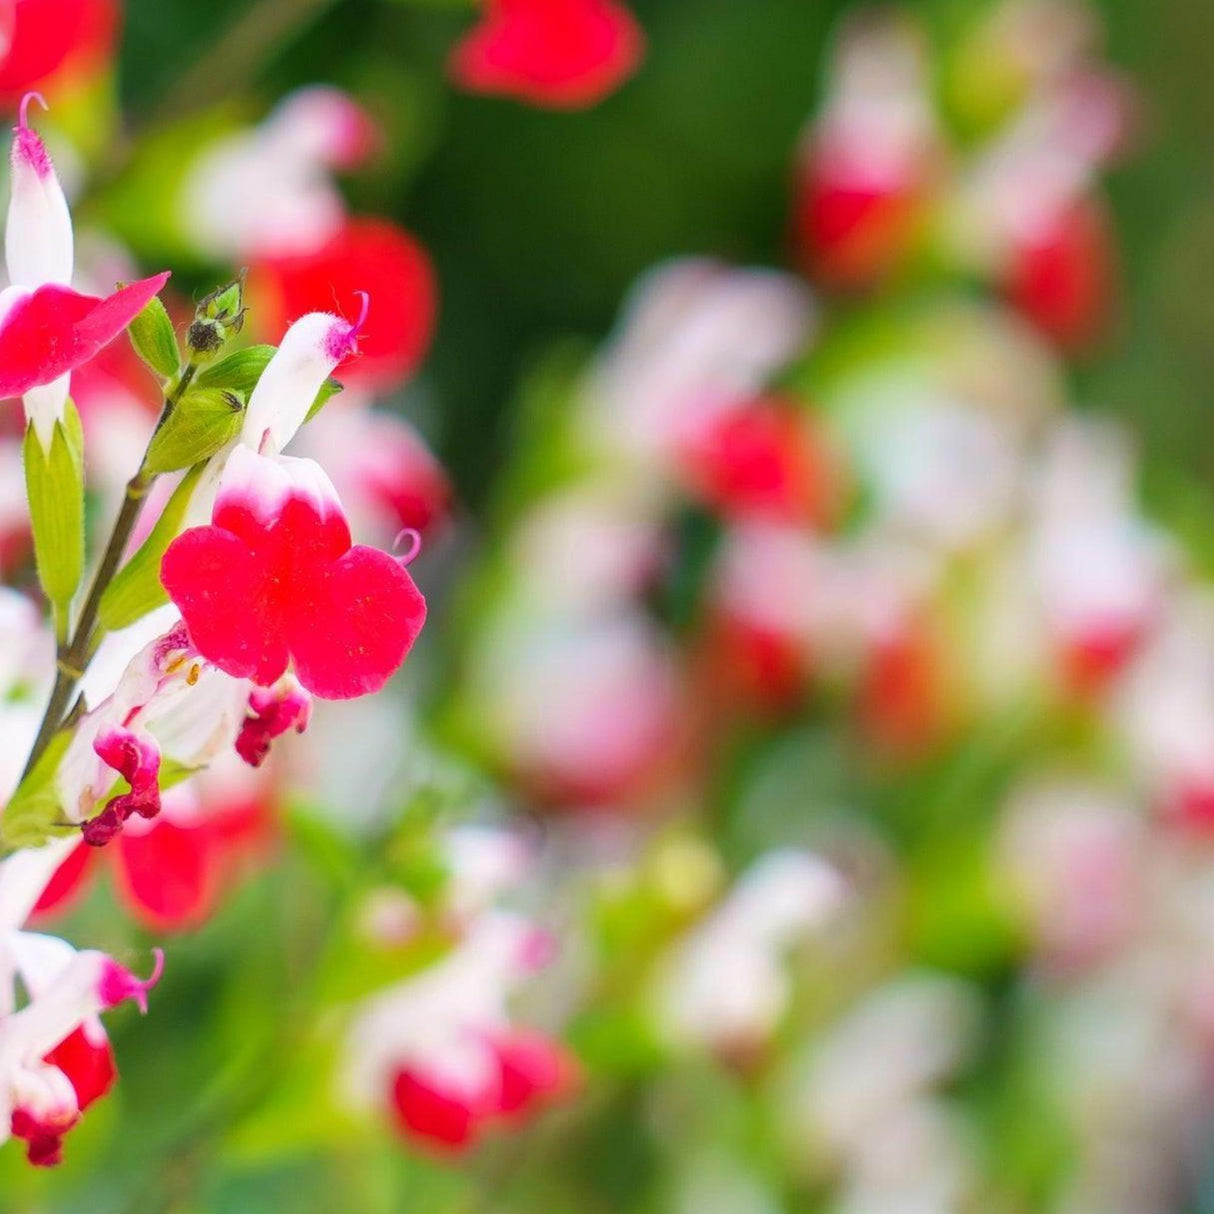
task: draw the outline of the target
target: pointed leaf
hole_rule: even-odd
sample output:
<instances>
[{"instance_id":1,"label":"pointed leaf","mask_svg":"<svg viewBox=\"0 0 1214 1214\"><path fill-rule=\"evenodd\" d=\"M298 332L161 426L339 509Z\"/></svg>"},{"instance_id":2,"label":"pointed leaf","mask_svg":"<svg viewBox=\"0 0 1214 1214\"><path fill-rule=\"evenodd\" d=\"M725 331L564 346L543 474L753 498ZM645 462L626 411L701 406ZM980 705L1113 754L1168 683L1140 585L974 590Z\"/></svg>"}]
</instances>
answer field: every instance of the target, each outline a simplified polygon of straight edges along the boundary
<instances>
[{"instance_id":1,"label":"pointed leaf","mask_svg":"<svg viewBox=\"0 0 1214 1214\"><path fill-rule=\"evenodd\" d=\"M128 626L169 600L160 580L160 565L164 552L180 528L195 486L205 466L200 462L188 472L174 492L150 534L139 549L115 577L103 594L99 611L100 622L107 631L115 631Z\"/></svg>"},{"instance_id":2,"label":"pointed leaf","mask_svg":"<svg viewBox=\"0 0 1214 1214\"><path fill-rule=\"evenodd\" d=\"M77 412L73 404L68 401L63 421L56 422L49 452L43 449L32 424L28 427L23 447L23 455L38 575L44 590L57 611L65 612L79 584L83 569L84 553L84 504L83 437Z\"/></svg>"}]
</instances>

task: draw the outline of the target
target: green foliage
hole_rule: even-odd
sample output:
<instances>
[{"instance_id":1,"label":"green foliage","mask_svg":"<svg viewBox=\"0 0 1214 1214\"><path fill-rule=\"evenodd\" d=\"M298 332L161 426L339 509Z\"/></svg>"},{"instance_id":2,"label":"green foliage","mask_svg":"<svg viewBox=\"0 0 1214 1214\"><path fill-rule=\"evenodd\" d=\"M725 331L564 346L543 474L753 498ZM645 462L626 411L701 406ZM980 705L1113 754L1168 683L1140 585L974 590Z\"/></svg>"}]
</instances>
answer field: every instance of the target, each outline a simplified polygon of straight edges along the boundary
<instances>
[{"instance_id":1,"label":"green foliage","mask_svg":"<svg viewBox=\"0 0 1214 1214\"><path fill-rule=\"evenodd\" d=\"M102 595L98 618L105 630L114 631L127 626L169 600L160 580L160 564L166 549L179 530L191 497L203 470L204 464L198 464L187 473L175 490L150 534L135 554L118 573Z\"/></svg>"},{"instance_id":2,"label":"green foliage","mask_svg":"<svg viewBox=\"0 0 1214 1214\"><path fill-rule=\"evenodd\" d=\"M56 421L49 451L44 449L32 423L27 429L23 447L24 468L39 579L60 620L64 620L82 575L84 556L84 493L83 436L77 411L69 400L62 422Z\"/></svg>"},{"instance_id":3,"label":"green foliage","mask_svg":"<svg viewBox=\"0 0 1214 1214\"><path fill-rule=\"evenodd\" d=\"M213 388L197 388L186 392L162 421L149 446L143 466L144 473L151 476L186 468L207 460L238 435L243 421L245 401L240 393L229 389Z\"/></svg>"},{"instance_id":4,"label":"green foliage","mask_svg":"<svg viewBox=\"0 0 1214 1214\"><path fill-rule=\"evenodd\" d=\"M257 344L234 351L201 370L195 380L196 387L203 389L222 389L241 394L248 398L277 349L273 345ZM309 409L305 420L311 420L330 399L342 390L342 384L331 377L325 381Z\"/></svg>"},{"instance_id":5,"label":"green foliage","mask_svg":"<svg viewBox=\"0 0 1214 1214\"><path fill-rule=\"evenodd\" d=\"M178 374L180 367L180 353L174 328L165 306L158 297L154 297L130 325L129 334L132 345L141 359L162 379L167 380Z\"/></svg>"},{"instance_id":6,"label":"green foliage","mask_svg":"<svg viewBox=\"0 0 1214 1214\"><path fill-rule=\"evenodd\" d=\"M0 844L5 855L22 848L36 847L65 832L64 816L55 778L57 771L73 736L70 731L62 731L54 737L29 775L25 778L4 809L0 821Z\"/></svg>"}]
</instances>

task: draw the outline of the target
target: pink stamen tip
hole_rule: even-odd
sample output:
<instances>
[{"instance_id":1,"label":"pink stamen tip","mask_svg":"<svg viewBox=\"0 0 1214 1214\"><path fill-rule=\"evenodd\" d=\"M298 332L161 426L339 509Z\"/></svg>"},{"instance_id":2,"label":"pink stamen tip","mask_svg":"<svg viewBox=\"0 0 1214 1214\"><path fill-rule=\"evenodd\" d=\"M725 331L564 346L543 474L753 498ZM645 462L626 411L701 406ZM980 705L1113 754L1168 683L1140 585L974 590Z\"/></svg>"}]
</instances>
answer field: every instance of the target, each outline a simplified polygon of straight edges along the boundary
<instances>
[{"instance_id":1,"label":"pink stamen tip","mask_svg":"<svg viewBox=\"0 0 1214 1214\"><path fill-rule=\"evenodd\" d=\"M24 131L28 130L28 111L31 101L36 100L45 111L49 110L49 106L42 94L36 91L29 91L23 97L19 106L19 130Z\"/></svg>"},{"instance_id":2,"label":"pink stamen tip","mask_svg":"<svg viewBox=\"0 0 1214 1214\"><path fill-rule=\"evenodd\" d=\"M366 321L369 312L370 302L370 297L368 292L359 290L353 293L361 299L361 306L359 316L352 326L350 336L355 337L360 333Z\"/></svg>"},{"instance_id":3,"label":"pink stamen tip","mask_svg":"<svg viewBox=\"0 0 1214 1214\"><path fill-rule=\"evenodd\" d=\"M413 528L404 528L396 536L393 542L393 552L396 553L407 538L409 545L408 550L398 555L397 559L402 566L408 566L419 554L422 548L422 538L420 532Z\"/></svg>"}]
</instances>

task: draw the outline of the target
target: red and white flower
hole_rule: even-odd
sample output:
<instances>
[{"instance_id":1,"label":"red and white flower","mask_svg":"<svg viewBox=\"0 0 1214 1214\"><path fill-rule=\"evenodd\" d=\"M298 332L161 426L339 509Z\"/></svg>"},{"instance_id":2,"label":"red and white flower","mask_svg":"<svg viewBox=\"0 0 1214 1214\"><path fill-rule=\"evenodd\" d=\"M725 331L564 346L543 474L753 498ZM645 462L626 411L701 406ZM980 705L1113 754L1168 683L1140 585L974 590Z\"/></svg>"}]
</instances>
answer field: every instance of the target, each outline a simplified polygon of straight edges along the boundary
<instances>
[{"instance_id":1,"label":"red and white flower","mask_svg":"<svg viewBox=\"0 0 1214 1214\"><path fill-rule=\"evenodd\" d=\"M235 754L217 759L208 769L162 793L160 812L152 820L132 816L112 844L99 850L82 841L66 856L46 886L33 911L34 922L40 925L74 906L104 862L111 864L115 888L122 904L137 922L152 931L181 931L196 928L209 918L236 877L267 850L273 834L275 781L263 771L253 772Z\"/></svg>"},{"instance_id":2,"label":"red and white flower","mask_svg":"<svg viewBox=\"0 0 1214 1214\"><path fill-rule=\"evenodd\" d=\"M230 676L270 687L292 666L303 688L325 699L346 699L378 690L402 663L425 621L425 601L402 564L386 552L353 544L343 509L323 469L308 459L259 455L241 444L227 458L209 526L192 527L172 542L162 562L162 582L182 615L192 643L203 657ZM282 417L260 409L255 391L245 429L264 433L273 448Z\"/></svg>"},{"instance_id":3,"label":"red and white flower","mask_svg":"<svg viewBox=\"0 0 1214 1214\"><path fill-rule=\"evenodd\" d=\"M789 849L766 854L741 878L725 900L677 948L664 967L657 993L657 1018L665 1034L675 1043L700 1045L729 1052L746 1052L765 1042L776 1027L790 1000L790 984L781 957L795 942L822 926L839 908L845 896L845 883L833 868L814 855Z\"/></svg>"},{"instance_id":4,"label":"red and white flower","mask_svg":"<svg viewBox=\"0 0 1214 1214\"><path fill-rule=\"evenodd\" d=\"M378 135L370 119L354 100L336 88L318 85L300 89L287 96L258 127L226 137L205 149L191 169L183 188L184 221L192 241L210 257L235 261L313 253L337 234L346 220L346 205L331 173L359 165L373 149Z\"/></svg>"},{"instance_id":5,"label":"red and white flower","mask_svg":"<svg viewBox=\"0 0 1214 1214\"><path fill-rule=\"evenodd\" d=\"M40 848L16 853L0 866L0 1142L12 1136L25 1140L29 1162L43 1166L60 1162L63 1137L79 1120L86 1108L109 1089L117 1075L114 1060L99 1014L130 998L146 1012L147 992L159 978L163 958L158 950L152 975L144 981L101 952L76 950L60 939L19 930L71 842L62 839ZM19 979L28 1001L17 1011L15 985Z\"/></svg>"},{"instance_id":6,"label":"red and white flower","mask_svg":"<svg viewBox=\"0 0 1214 1214\"><path fill-rule=\"evenodd\" d=\"M71 373L119 335L168 280L168 272L127 285L105 298L78 293L69 286L73 268L73 232L67 204L43 140L28 126L28 106L37 95L32 93L23 100L11 150L12 188L5 233L6 262L11 285L0 293L0 398L23 396L26 413L44 447L49 447L55 423L63 418Z\"/></svg>"},{"instance_id":7,"label":"red and white flower","mask_svg":"<svg viewBox=\"0 0 1214 1214\"><path fill-rule=\"evenodd\" d=\"M355 1106L387 1112L402 1135L436 1150L457 1151L472 1145L486 1129L524 1119L546 1104L567 1094L576 1082L576 1065L567 1051L548 1036L514 1026L507 1007L510 996L551 952L546 937L520 916L492 910L478 917L461 943L441 963L371 999L348 1032L344 1084L347 1097Z\"/></svg>"}]
</instances>

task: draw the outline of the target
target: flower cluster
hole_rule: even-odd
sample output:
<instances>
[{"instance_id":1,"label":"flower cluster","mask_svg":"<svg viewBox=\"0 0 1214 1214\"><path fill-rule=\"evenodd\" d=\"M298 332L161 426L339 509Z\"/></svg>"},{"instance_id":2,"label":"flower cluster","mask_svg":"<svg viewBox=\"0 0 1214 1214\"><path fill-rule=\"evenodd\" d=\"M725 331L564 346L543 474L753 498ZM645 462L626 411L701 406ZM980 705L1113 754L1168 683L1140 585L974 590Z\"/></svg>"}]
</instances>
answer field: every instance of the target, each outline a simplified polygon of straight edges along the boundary
<instances>
[{"instance_id":1,"label":"flower cluster","mask_svg":"<svg viewBox=\"0 0 1214 1214\"><path fill-rule=\"evenodd\" d=\"M307 728L313 698L348 699L378 690L401 665L421 630L427 606L400 558L354 542L338 492L315 459L281 454L309 415L340 387L330 373L353 359L375 304L364 291L357 321L314 310L293 318L278 347L226 348L245 325L242 281L207 295L187 328L185 356L160 295L166 272L97 295L75 289L72 220L51 156L31 122L32 92L21 100L12 146L12 194L5 233L9 284L0 297L0 396L22 398L27 422L23 447L29 518L39 578L53 612L53 637L19 597L10 609L16 650L32 656L10 673L6 697L20 702L5 748L12 757L1 826L7 975L0 1027L4 1129L27 1142L32 1163L58 1163L61 1137L111 1084L116 1071L97 1014L132 996L144 1007L146 984L105 957L25 930L30 916L44 919L74 902L98 855L113 855L124 900L149 927L178 928L201 922L240 863L265 837L275 795L272 767L263 767L276 737ZM142 428L143 456L127 475L109 537L85 584L85 469L93 452L70 395L80 375L84 399L94 394L103 350L126 331L164 401L158 419ZM391 483L383 492L421 526L435 521L446 486L419 446L416 491ZM112 420L116 392L97 392ZM19 1005L12 988L19 977L28 1002Z\"/></svg>"}]
</instances>

